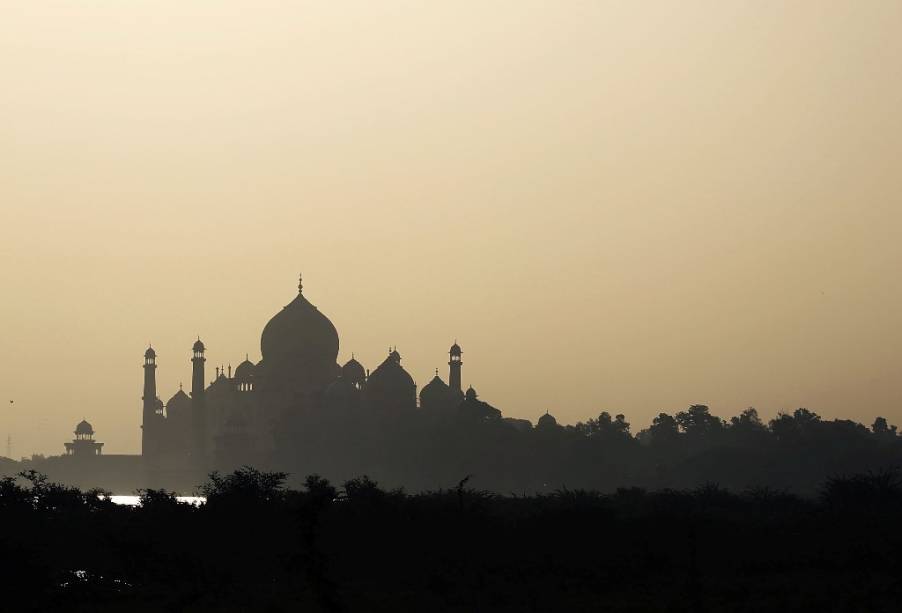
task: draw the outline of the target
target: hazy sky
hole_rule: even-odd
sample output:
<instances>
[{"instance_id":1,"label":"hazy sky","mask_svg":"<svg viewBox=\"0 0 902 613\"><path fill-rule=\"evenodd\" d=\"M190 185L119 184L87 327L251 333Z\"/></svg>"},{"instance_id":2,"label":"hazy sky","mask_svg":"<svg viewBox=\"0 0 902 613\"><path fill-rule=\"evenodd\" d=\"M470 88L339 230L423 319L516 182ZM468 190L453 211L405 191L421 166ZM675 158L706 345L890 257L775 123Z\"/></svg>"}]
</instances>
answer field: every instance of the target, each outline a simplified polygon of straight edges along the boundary
<instances>
[{"instance_id":1,"label":"hazy sky","mask_svg":"<svg viewBox=\"0 0 902 613\"><path fill-rule=\"evenodd\" d=\"M658 413L704 402L725 417L753 404L765 417L800 406L869 423L879 414L902 423L902 77L902 2L890 1L473 2L145 0L0 0L0 401L0 435L13 437L13 455L62 452L76 422L87 416L110 454L138 452L143 351L150 340L158 351L160 394L165 401L190 374L189 348L198 333L208 346L208 367L259 358L259 334L269 318L294 297L298 271L304 272L305 293L340 330L342 362L353 352L371 369L396 344L417 384L425 384L437 366L446 378L447 349L456 337L464 348L464 383L510 416L535 419L547 409L569 424L607 410L626 413L636 432Z\"/></svg>"}]
</instances>

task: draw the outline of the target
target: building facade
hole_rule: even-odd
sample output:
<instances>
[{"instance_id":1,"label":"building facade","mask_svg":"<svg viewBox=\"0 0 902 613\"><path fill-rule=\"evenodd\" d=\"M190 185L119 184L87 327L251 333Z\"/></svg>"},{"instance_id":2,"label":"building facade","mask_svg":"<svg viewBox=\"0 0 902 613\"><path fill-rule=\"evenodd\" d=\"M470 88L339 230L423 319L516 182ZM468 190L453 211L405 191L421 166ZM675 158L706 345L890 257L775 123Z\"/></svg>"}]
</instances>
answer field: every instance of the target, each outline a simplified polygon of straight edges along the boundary
<instances>
[{"instance_id":1,"label":"building facade","mask_svg":"<svg viewBox=\"0 0 902 613\"><path fill-rule=\"evenodd\" d=\"M237 367L216 366L211 380L206 379L207 348L198 337L191 349L192 380L190 395L181 388L164 403L158 398L156 385L157 355L151 347L145 351L142 437L142 452L146 463L161 470L188 465L202 471L246 465L267 466L280 440L274 433L287 431L297 418L328 414L345 414L361 411L393 418L417 411L450 412L464 405L474 411L475 394L469 404L461 388L462 351L456 341L449 351L449 383L445 383L437 373L417 397L417 385L401 363L401 354L392 347L384 361L371 372L354 357L343 365L338 364L339 336L333 322L306 298L299 282L297 295L263 327L260 344L262 359L254 364L247 356Z\"/></svg>"}]
</instances>

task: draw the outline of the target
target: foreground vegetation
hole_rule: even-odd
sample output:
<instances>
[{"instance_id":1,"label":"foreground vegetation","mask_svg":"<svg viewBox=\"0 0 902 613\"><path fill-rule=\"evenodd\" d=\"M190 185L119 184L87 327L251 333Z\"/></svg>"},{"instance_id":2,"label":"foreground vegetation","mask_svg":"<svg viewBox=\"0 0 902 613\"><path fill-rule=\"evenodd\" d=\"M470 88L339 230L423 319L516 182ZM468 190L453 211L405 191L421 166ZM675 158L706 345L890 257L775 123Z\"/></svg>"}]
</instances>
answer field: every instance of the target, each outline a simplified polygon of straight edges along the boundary
<instances>
[{"instance_id":1,"label":"foreground vegetation","mask_svg":"<svg viewBox=\"0 0 902 613\"><path fill-rule=\"evenodd\" d=\"M896 611L902 592L902 536L896 528L902 505L902 483L896 471L828 479L816 497L805 498L765 488L733 494L713 484L689 491L621 489L612 494L562 489L548 495L500 496L474 489L466 478L456 488L413 495L383 489L365 476L336 487L314 475L298 491L285 488L286 475L245 468L226 476L215 474L199 489L208 502L198 508L180 502L168 491L144 490L138 507L117 506L97 494L51 483L38 473L0 480L0 558L8 610L131 611L751 611Z\"/></svg>"}]
</instances>

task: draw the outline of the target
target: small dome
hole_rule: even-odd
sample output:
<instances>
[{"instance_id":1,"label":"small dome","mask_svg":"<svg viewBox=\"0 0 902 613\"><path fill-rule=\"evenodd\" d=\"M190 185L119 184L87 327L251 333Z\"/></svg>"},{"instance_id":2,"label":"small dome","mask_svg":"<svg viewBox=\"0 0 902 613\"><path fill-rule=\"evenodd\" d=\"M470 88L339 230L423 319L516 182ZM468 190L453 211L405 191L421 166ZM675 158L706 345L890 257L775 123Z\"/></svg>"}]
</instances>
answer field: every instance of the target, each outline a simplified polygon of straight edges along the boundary
<instances>
[{"instance_id":1,"label":"small dome","mask_svg":"<svg viewBox=\"0 0 902 613\"><path fill-rule=\"evenodd\" d=\"M430 391L439 391L446 392L450 389L448 385L442 380L437 373L430 382L424 386L421 392L421 395Z\"/></svg>"},{"instance_id":2,"label":"small dome","mask_svg":"<svg viewBox=\"0 0 902 613\"><path fill-rule=\"evenodd\" d=\"M393 350L382 364L373 371L370 376L368 382L368 386L376 385L405 386L416 387L413 379L401 365L401 358L397 350Z\"/></svg>"},{"instance_id":3,"label":"small dome","mask_svg":"<svg viewBox=\"0 0 902 613\"><path fill-rule=\"evenodd\" d=\"M180 388L168 401L166 405L167 414L171 415L177 412L191 409L191 398Z\"/></svg>"},{"instance_id":4,"label":"small dome","mask_svg":"<svg viewBox=\"0 0 902 613\"><path fill-rule=\"evenodd\" d=\"M468 400L475 400L479 397L475 389L471 386L467 389L467 390L465 394L465 399Z\"/></svg>"},{"instance_id":5,"label":"small dome","mask_svg":"<svg viewBox=\"0 0 902 613\"><path fill-rule=\"evenodd\" d=\"M349 361L342 366L342 372L341 376L347 381L352 384L356 384L365 382L366 376L365 370L362 364L352 357Z\"/></svg>"},{"instance_id":6,"label":"small dome","mask_svg":"<svg viewBox=\"0 0 902 613\"><path fill-rule=\"evenodd\" d=\"M420 392L420 407L430 409L447 405L450 398L450 388L439 376L437 372L432 380L424 386Z\"/></svg>"},{"instance_id":7,"label":"small dome","mask_svg":"<svg viewBox=\"0 0 902 613\"><path fill-rule=\"evenodd\" d=\"M539 418L537 422L537 427L548 427L557 426L557 422L555 418L547 412Z\"/></svg>"},{"instance_id":8,"label":"small dome","mask_svg":"<svg viewBox=\"0 0 902 613\"><path fill-rule=\"evenodd\" d=\"M458 356L462 355L462 351L461 348L456 341L455 341L453 345L451 347L449 351L450 355L454 356Z\"/></svg>"},{"instance_id":9,"label":"small dome","mask_svg":"<svg viewBox=\"0 0 902 613\"><path fill-rule=\"evenodd\" d=\"M148 347L148 348L143 356L147 359L153 359L156 357L156 353L152 347Z\"/></svg>"},{"instance_id":10,"label":"small dome","mask_svg":"<svg viewBox=\"0 0 902 613\"><path fill-rule=\"evenodd\" d=\"M234 373L234 376L238 381L243 382L251 380L254 376L257 367L250 361L247 359L240 364L239 364Z\"/></svg>"},{"instance_id":11,"label":"small dome","mask_svg":"<svg viewBox=\"0 0 902 613\"><path fill-rule=\"evenodd\" d=\"M205 346L203 342L202 342L199 337L195 343L194 343L193 347L193 351L196 352L204 352L205 350Z\"/></svg>"},{"instance_id":12,"label":"small dome","mask_svg":"<svg viewBox=\"0 0 902 613\"><path fill-rule=\"evenodd\" d=\"M366 392L369 403L374 407L392 409L416 409L416 385L412 378L400 364L400 354L394 349L385 360L370 375L367 381Z\"/></svg>"},{"instance_id":13,"label":"small dome","mask_svg":"<svg viewBox=\"0 0 902 613\"><path fill-rule=\"evenodd\" d=\"M75 430L75 435L93 435L94 431L92 425L85 420L83 420L77 424Z\"/></svg>"}]
</instances>

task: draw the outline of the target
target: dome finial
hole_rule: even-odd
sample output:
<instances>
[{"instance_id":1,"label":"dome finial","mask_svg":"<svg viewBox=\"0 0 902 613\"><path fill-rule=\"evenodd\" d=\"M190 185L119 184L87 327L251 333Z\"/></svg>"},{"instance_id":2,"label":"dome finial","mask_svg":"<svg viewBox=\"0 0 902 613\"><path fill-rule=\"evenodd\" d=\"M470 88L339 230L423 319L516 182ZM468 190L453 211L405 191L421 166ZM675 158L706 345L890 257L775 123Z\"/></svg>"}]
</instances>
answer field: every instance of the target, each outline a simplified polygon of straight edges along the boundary
<instances>
[{"instance_id":1,"label":"dome finial","mask_svg":"<svg viewBox=\"0 0 902 613\"><path fill-rule=\"evenodd\" d=\"M302 294L303 292L302 275L303 274L299 273L299 279L298 288L299 294Z\"/></svg>"}]
</instances>

